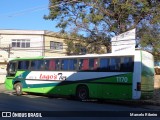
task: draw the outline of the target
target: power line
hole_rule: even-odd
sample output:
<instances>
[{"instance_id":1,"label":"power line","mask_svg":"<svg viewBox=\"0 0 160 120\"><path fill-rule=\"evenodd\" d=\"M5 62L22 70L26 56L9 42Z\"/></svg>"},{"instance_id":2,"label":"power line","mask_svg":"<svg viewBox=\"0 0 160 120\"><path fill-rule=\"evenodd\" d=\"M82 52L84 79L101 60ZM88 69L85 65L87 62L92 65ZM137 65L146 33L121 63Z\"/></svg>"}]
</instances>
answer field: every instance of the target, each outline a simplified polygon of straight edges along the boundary
<instances>
[{"instance_id":1,"label":"power line","mask_svg":"<svg viewBox=\"0 0 160 120\"><path fill-rule=\"evenodd\" d=\"M13 17L18 15L23 14L27 12L32 12L32 11L44 8L46 8L46 6L37 6L39 7L34 7L22 10L21 10L17 12L11 13L5 14L7 15L3 14L5 15L1 14L0 16L5 17L3 16L9 17Z\"/></svg>"},{"instance_id":2,"label":"power line","mask_svg":"<svg viewBox=\"0 0 160 120\"><path fill-rule=\"evenodd\" d=\"M62 1L58 1L60 2L56 2L55 5L49 6L50 7L47 6L35 7L27 9L21 10L19 11L21 12L17 12L16 14L16 12L10 15L0 15L0 16L4 17L4 16L8 17L12 17L19 16L26 14L30 12L35 12L46 9L47 8L53 8L59 6ZM71 0L73 1L71 1L65 3L79 2L78 0Z\"/></svg>"}]
</instances>

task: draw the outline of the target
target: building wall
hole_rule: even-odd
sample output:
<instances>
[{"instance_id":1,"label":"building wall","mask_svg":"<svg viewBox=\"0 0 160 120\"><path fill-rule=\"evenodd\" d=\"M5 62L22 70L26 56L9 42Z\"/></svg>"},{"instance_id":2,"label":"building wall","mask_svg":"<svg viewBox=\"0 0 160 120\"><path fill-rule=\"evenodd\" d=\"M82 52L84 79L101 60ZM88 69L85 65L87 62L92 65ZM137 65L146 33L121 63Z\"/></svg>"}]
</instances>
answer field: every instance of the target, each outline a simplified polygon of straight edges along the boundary
<instances>
[{"instance_id":1,"label":"building wall","mask_svg":"<svg viewBox=\"0 0 160 120\"><path fill-rule=\"evenodd\" d=\"M1 55L3 53L6 53L0 50L0 85L2 83L4 83L7 71L6 73L7 64L7 60Z\"/></svg>"},{"instance_id":2,"label":"building wall","mask_svg":"<svg viewBox=\"0 0 160 120\"><path fill-rule=\"evenodd\" d=\"M44 46L45 44L45 55L43 56L52 56L50 57L54 56L52 57L57 56L65 56L66 54L66 49L67 45L64 43L64 39L55 37L53 36L46 35L44 38L45 39L44 42L45 40ZM51 48L51 42L63 43L62 44L62 49L55 49Z\"/></svg>"},{"instance_id":3,"label":"building wall","mask_svg":"<svg viewBox=\"0 0 160 120\"><path fill-rule=\"evenodd\" d=\"M44 33L46 32L42 31L24 30L0 30L0 83L4 83L6 74L6 63L7 65L6 61L8 61L8 58L21 57L29 57L42 56L44 51L43 52L44 48L43 43L44 37ZM22 48L12 47L12 39L25 39L30 40L30 47L26 48Z\"/></svg>"},{"instance_id":4,"label":"building wall","mask_svg":"<svg viewBox=\"0 0 160 120\"><path fill-rule=\"evenodd\" d=\"M61 56L65 56L66 54L66 50L67 46L64 41L67 39L62 39L60 34L57 34L57 36L54 32L50 31L44 31L24 30L0 30L0 61L2 64L0 65L1 73L3 73L0 77L0 83L2 83L4 82L4 78L3 80L2 77L5 78L4 76L6 76L3 74L6 74L6 61L8 61L8 58L21 57L26 57L45 56L52 57ZM26 48L22 48L12 47L12 39L16 40L17 39L25 39L30 40L30 47ZM54 46L55 44L59 44L59 43L61 44L60 49L55 47L54 49ZM103 46L99 49L103 50L104 48ZM77 43L80 41L75 41L73 42ZM58 36L60 37L57 37Z\"/></svg>"},{"instance_id":5,"label":"building wall","mask_svg":"<svg viewBox=\"0 0 160 120\"><path fill-rule=\"evenodd\" d=\"M0 48L2 48L3 50L4 47L9 49L9 44L10 46L10 55L11 59L13 57L31 57L31 54L30 54L32 51L32 56L42 56L43 48L43 35L2 35L1 33L1 41ZM16 48L12 47L12 39L26 39L30 40L30 47L28 48Z\"/></svg>"}]
</instances>

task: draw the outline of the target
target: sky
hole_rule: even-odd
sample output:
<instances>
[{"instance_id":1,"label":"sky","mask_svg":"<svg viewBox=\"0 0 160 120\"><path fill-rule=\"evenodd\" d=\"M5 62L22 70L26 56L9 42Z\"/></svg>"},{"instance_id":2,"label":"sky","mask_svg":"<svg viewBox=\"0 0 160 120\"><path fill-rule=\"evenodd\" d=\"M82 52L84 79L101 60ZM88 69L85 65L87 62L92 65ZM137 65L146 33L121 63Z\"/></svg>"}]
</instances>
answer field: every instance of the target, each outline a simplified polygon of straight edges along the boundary
<instances>
[{"instance_id":1,"label":"sky","mask_svg":"<svg viewBox=\"0 0 160 120\"><path fill-rule=\"evenodd\" d=\"M59 32L59 29L55 27L56 25L56 21L47 20L43 19L44 14L45 15L48 15L49 13L48 4L49 6L49 0L0 0L0 29L12 29L29 30L47 30L55 32Z\"/></svg>"}]
</instances>

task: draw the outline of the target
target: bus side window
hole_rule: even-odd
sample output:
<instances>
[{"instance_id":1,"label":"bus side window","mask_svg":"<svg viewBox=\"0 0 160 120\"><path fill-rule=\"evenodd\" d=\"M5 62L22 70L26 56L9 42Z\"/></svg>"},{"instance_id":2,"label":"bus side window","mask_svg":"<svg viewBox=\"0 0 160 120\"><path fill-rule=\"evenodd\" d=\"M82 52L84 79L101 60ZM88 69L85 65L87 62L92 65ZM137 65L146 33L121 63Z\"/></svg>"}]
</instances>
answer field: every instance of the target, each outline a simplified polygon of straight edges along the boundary
<instances>
[{"instance_id":1,"label":"bus side window","mask_svg":"<svg viewBox=\"0 0 160 120\"><path fill-rule=\"evenodd\" d=\"M76 70L77 68L77 60L75 59L70 59L69 64L69 70Z\"/></svg>"},{"instance_id":2,"label":"bus side window","mask_svg":"<svg viewBox=\"0 0 160 120\"><path fill-rule=\"evenodd\" d=\"M133 72L133 68L134 64L133 66L134 61L133 63L133 58L131 57L124 57L122 67L122 71L125 72Z\"/></svg>"},{"instance_id":3,"label":"bus side window","mask_svg":"<svg viewBox=\"0 0 160 120\"><path fill-rule=\"evenodd\" d=\"M90 58L89 61L89 70L96 70L98 66L98 59L96 58Z\"/></svg>"},{"instance_id":4,"label":"bus side window","mask_svg":"<svg viewBox=\"0 0 160 120\"><path fill-rule=\"evenodd\" d=\"M29 67L29 61L19 61L18 64L18 69L21 70L27 70Z\"/></svg>"},{"instance_id":5,"label":"bus side window","mask_svg":"<svg viewBox=\"0 0 160 120\"><path fill-rule=\"evenodd\" d=\"M119 72L121 67L121 59L119 58L114 57L116 58L111 58L110 66L110 70L114 72L114 71Z\"/></svg>"},{"instance_id":6,"label":"bus side window","mask_svg":"<svg viewBox=\"0 0 160 120\"><path fill-rule=\"evenodd\" d=\"M99 70L102 71L109 71L109 65L110 59L108 58L100 58L100 63Z\"/></svg>"},{"instance_id":7,"label":"bus side window","mask_svg":"<svg viewBox=\"0 0 160 120\"><path fill-rule=\"evenodd\" d=\"M33 60L35 61L31 61L31 70L42 70L43 68L43 60Z\"/></svg>"},{"instance_id":8,"label":"bus side window","mask_svg":"<svg viewBox=\"0 0 160 120\"><path fill-rule=\"evenodd\" d=\"M56 59L55 62L55 70L59 70L60 68L60 60Z\"/></svg>"},{"instance_id":9,"label":"bus side window","mask_svg":"<svg viewBox=\"0 0 160 120\"><path fill-rule=\"evenodd\" d=\"M79 64L79 70L88 70L89 68L89 60L87 59L80 59Z\"/></svg>"},{"instance_id":10,"label":"bus side window","mask_svg":"<svg viewBox=\"0 0 160 120\"><path fill-rule=\"evenodd\" d=\"M51 60L50 59L49 64L48 70L55 70L56 66L55 64L55 60Z\"/></svg>"},{"instance_id":11,"label":"bus side window","mask_svg":"<svg viewBox=\"0 0 160 120\"><path fill-rule=\"evenodd\" d=\"M51 60L44 60L44 70L49 70L49 61Z\"/></svg>"},{"instance_id":12,"label":"bus side window","mask_svg":"<svg viewBox=\"0 0 160 120\"><path fill-rule=\"evenodd\" d=\"M61 70L68 70L68 68L69 60L67 59L63 59L61 62Z\"/></svg>"},{"instance_id":13,"label":"bus side window","mask_svg":"<svg viewBox=\"0 0 160 120\"><path fill-rule=\"evenodd\" d=\"M57 59L53 59L49 60L45 60L44 63L45 67L44 65L45 70L50 70L48 71L53 70L59 70L59 60Z\"/></svg>"}]
</instances>

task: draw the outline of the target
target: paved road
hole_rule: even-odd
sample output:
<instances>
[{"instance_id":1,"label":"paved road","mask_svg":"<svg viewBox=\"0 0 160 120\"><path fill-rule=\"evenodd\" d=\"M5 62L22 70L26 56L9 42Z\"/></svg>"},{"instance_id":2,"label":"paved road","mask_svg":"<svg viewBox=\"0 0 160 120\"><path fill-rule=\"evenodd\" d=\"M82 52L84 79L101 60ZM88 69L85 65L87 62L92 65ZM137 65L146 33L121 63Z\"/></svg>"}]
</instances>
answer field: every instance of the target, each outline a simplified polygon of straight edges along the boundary
<instances>
[{"instance_id":1,"label":"paved road","mask_svg":"<svg viewBox=\"0 0 160 120\"><path fill-rule=\"evenodd\" d=\"M117 114L119 115L124 112L122 111L128 112L129 111L135 113L138 111L143 112L145 111L148 112L160 111L160 109L159 107L151 106L139 106L133 105L135 106L123 105L114 104L104 103L100 103L95 101L89 102L82 102L73 100L69 100L64 98L50 98L43 96L33 95L29 95L17 96L13 94L13 91L6 91L2 85L0 85L0 111L19 111L23 112L28 111L32 112L36 111L38 112L47 111L64 111L60 113L57 114L65 113L64 112L72 111L74 114L75 112L74 111L91 111L90 116L95 116L95 113L98 111L102 112L106 112L106 114L110 114L105 111L111 112L112 110L112 116L116 115ZM54 112L50 113L52 114Z\"/></svg>"},{"instance_id":2,"label":"paved road","mask_svg":"<svg viewBox=\"0 0 160 120\"><path fill-rule=\"evenodd\" d=\"M154 107L148 106L148 107L143 105L143 106L132 105L132 106L127 105L127 106L122 104L122 105L105 103L101 103L96 101L82 102L74 100L70 100L63 98L54 98L42 96L34 95L30 95L16 96L14 93L14 91L6 91L4 85L0 85L0 110L3 111L1 110L10 111L8 110L17 111L135 111L154 110L160 110L160 107ZM152 108L149 108L150 107Z\"/></svg>"},{"instance_id":3,"label":"paved road","mask_svg":"<svg viewBox=\"0 0 160 120\"><path fill-rule=\"evenodd\" d=\"M103 103L99 103L95 101L91 102L82 102L74 100L70 100L63 98L49 98L44 96L30 95L17 96L15 95L11 92L6 91L2 93L0 93L0 111L4 110L7 111L11 111L9 110L16 111L140 111L149 110L138 106L126 106L118 105Z\"/></svg>"}]
</instances>

